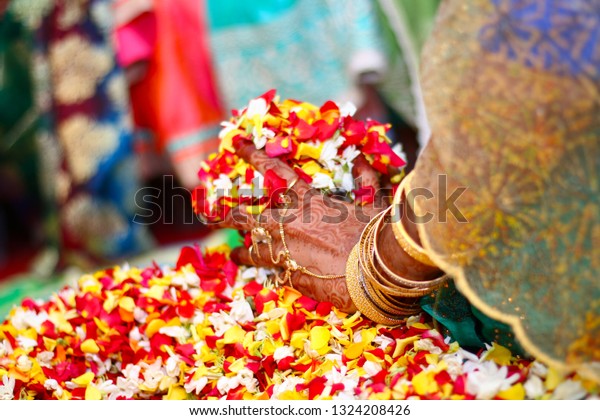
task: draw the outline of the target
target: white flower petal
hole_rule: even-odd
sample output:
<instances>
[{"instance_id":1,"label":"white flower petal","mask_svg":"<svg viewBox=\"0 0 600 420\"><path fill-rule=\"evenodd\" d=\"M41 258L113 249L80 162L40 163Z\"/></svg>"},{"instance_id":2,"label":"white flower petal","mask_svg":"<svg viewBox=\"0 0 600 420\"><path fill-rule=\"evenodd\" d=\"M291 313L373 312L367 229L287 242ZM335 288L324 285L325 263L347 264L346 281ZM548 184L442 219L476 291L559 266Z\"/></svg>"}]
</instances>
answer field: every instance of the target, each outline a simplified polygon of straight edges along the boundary
<instances>
[{"instance_id":1,"label":"white flower petal","mask_svg":"<svg viewBox=\"0 0 600 420\"><path fill-rule=\"evenodd\" d=\"M313 176L313 180L310 185L314 188L319 189L331 189L335 188L335 186L330 176L323 173L317 173Z\"/></svg>"},{"instance_id":2,"label":"white flower petal","mask_svg":"<svg viewBox=\"0 0 600 420\"><path fill-rule=\"evenodd\" d=\"M283 345L285 346L278 347L275 351L273 355L274 361L278 362L287 357L294 356L294 350L291 346Z\"/></svg>"},{"instance_id":3,"label":"white flower petal","mask_svg":"<svg viewBox=\"0 0 600 420\"><path fill-rule=\"evenodd\" d=\"M579 381L567 380L558 385L554 391L552 395L552 399L565 400L578 400L583 399L587 393Z\"/></svg>"},{"instance_id":4,"label":"white flower petal","mask_svg":"<svg viewBox=\"0 0 600 420\"><path fill-rule=\"evenodd\" d=\"M531 376L524 384L525 393L528 399L535 399L543 396L545 392L545 388L544 384L541 379L537 376Z\"/></svg>"},{"instance_id":5,"label":"white flower petal","mask_svg":"<svg viewBox=\"0 0 600 420\"><path fill-rule=\"evenodd\" d=\"M249 101L248 107L246 109L245 115L248 119L252 119L256 116L262 117L266 115L268 110L267 103L264 98L257 98Z\"/></svg>"},{"instance_id":6,"label":"white flower petal","mask_svg":"<svg viewBox=\"0 0 600 420\"><path fill-rule=\"evenodd\" d=\"M340 108L340 113L341 117L352 116L356 113L357 109L357 108L354 104L350 102L346 102L338 108Z\"/></svg>"}]
</instances>

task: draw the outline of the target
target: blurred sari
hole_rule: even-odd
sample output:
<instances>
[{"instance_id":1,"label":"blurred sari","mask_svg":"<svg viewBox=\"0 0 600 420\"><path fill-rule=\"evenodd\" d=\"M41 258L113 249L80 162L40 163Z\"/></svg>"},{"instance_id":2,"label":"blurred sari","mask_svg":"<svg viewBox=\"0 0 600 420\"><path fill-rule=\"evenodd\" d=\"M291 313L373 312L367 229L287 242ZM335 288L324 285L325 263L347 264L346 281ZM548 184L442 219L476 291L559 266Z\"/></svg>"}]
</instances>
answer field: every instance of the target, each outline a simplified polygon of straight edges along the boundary
<instances>
[{"instance_id":1,"label":"blurred sari","mask_svg":"<svg viewBox=\"0 0 600 420\"><path fill-rule=\"evenodd\" d=\"M151 241L145 226L133 223L136 208L134 198L139 186L136 166L133 151L126 85L123 73L115 63L114 51L111 44L112 14L109 1L101 0L70 1L66 0L12 0L7 11L26 28L31 48L31 71L33 75L34 111L37 116L37 144L40 161L41 187L46 199L46 228L53 246L61 250L61 264L98 264L136 253L148 247Z\"/></svg>"},{"instance_id":2,"label":"blurred sari","mask_svg":"<svg viewBox=\"0 0 600 420\"><path fill-rule=\"evenodd\" d=\"M199 163L218 148L218 133L224 116L213 73L211 53L207 33L205 2L194 0L162 1L144 0L120 0L115 7L117 26L115 34L117 38L119 63L126 68L141 64L144 68L143 74L132 83L130 91L136 129L144 131L149 139L150 149L158 153L167 153L175 170L184 186L191 188L196 185Z\"/></svg>"},{"instance_id":3,"label":"blurred sari","mask_svg":"<svg viewBox=\"0 0 600 420\"><path fill-rule=\"evenodd\" d=\"M436 219L418 226L423 245L434 262L454 277L458 288L474 306L490 317L510 324L523 348L543 361L567 369L575 369L596 379L600 378L600 177L600 5L599 1L471 0L445 2L441 6L434 32L423 53L421 70L425 104L433 136L417 163L410 187L430 189L435 197L415 197L414 206L417 215L432 214ZM452 209L446 201L457 188L466 188Z\"/></svg>"}]
</instances>

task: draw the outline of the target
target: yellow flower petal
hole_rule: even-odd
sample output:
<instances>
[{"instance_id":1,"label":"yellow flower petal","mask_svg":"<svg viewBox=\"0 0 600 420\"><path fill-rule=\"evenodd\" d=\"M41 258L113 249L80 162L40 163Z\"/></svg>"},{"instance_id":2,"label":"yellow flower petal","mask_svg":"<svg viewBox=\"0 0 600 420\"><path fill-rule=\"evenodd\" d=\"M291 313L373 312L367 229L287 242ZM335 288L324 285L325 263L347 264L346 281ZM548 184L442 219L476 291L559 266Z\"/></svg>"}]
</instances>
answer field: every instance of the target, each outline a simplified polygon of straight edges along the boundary
<instances>
[{"instance_id":1,"label":"yellow flower petal","mask_svg":"<svg viewBox=\"0 0 600 420\"><path fill-rule=\"evenodd\" d=\"M274 301L269 301L264 303L263 312L263 313L267 313L271 311L276 308L276 302Z\"/></svg>"},{"instance_id":2,"label":"yellow flower petal","mask_svg":"<svg viewBox=\"0 0 600 420\"><path fill-rule=\"evenodd\" d=\"M15 337L19 335L18 331L13 325L9 324L7 325L0 325L0 339L6 339L6 337L5 333L9 333L12 337ZM13 316L16 309L16 305L12 312L11 311L11 316Z\"/></svg>"},{"instance_id":3,"label":"yellow flower petal","mask_svg":"<svg viewBox=\"0 0 600 420\"><path fill-rule=\"evenodd\" d=\"M129 312L133 312L135 308L135 302L132 297L126 296L120 299L119 303L119 307Z\"/></svg>"},{"instance_id":4,"label":"yellow flower petal","mask_svg":"<svg viewBox=\"0 0 600 420\"><path fill-rule=\"evenodd\" d=\"M278 395L278 399L281 400L305 400L307 399L303 394L296 391L294 391L288 390L283 392Z\"/></svg>"},{"instance_id":5,"label":"yellow flower petal","mask_svg":"<svg viewBox=\"0 0 600 420\"><path fill-rule=\"evenodd\" d=\"M97 388L90 384L90 385L87 386L85 394L85 400L102 400L102 395L100 391Z\"/></svg>"},{"instance_id":6,"label":"yellow flower petal","mask_svg":"<svg viewBox=\"0 0 600 420\"><path fill-rule=\"evenodd\" d=\"M177 317L173 317L166 325L167 326L181 326L181 319Z\"/></svg>"},{"instance_id":7,"label":"yellow flower petal","mask_svg":"<svg viewBox=\"0 0 600 420\"><path fill-rule=\"evenodd\" d=\"M309 333L305 331L296 331L292 333L292 334L290 342L291 346L292 346L297 349L303 349L305 340L307 340L309 336Z\"/></svg>"},{"instance_id":8,"label":"yellow flower petal","mask_svg":"<svg viewBox=\"0 0 600 420\"><path fill-rule=\"evenodd\" d=\"M548 370L547 376L545 382L546 388L550 391L554 390L561 382L563 382L565 376L564 373L552 367L551 366Z\"/></svg>"},{"instance_id":9,"label":"yellow flower petal","mask_svg":"<svg viewBox=\"0 0 600 420\"><path fill-rule=\"evenodd\" d=\"M262 344L261 351L262 355L267 356L273 355L276 349L273 343L269 340L265 340Z\"/></svg>"},{"instance_id":10,"label":"yellow flower petal","mask_svg":"<svg viewBox=\"0 0 600 420\"><path fill-rule=\"evenodd\" d=\"M246 332L239 326L235 325L227 330L224 335L223 340L223 344L243 343Z\"/></svg>"},{"instance_id":11,"label":"yellow flower petal","mask_svg":"<svg viewBox=\"0 0 600 420\"><path fill-rule=\"evenodd\" d=\"M419 337L417 336L411 336L413 337L409 337L402 339L396 339L396 345L393 356L391 356L395 359L404 353L405 350L408 345L413 343L419 339Z\"/></svg>"},{"instance_id":12,"label":"yellow flower petal","mask_svg":"<svg viewBox=\"0 0 600 420\"><path fill-rule=\"evenodd\" d=\"M430 353L425 355L425 358L428 364L432 365L436 365L438 361L439 357L437 354L434 354Z\"/></svg>"},{"instance_id":13,"label":"yellow flower petal","mask_svg":"<svg viewBox=\"0 0 600 420\"><path fill-rule=\"evenodd\" d=\"M54 351L55 348L57 343L56 340L48 338L49 337L43 337L43 339L44 345L47 351Z\"/></svg>"},{"instance_id":14,"label":"yellow flower petal","mask_svg":"<svg viewBox=\"0 0 600 420\"><path fill-rule=\"evenodd\" d=\"M92 293L97 293L101 290L102 286L100 282L91 274L86 274L81 277L78 282L82 292L83 293L91 292Z\"/></svg>"},{"instance_id":15,"label":"yellow flower petal","mask_svg":"<svg viewBox=\"0 0 600 420\"><path fill-rule=\"evenodd\" d=\"M221 140L220 145L220 150L226 150L232 153L235 153L235 149L233 148L232 141L235 136L240 134L244 134L246 133L242 130L238 129L233 129L228 132Z\"/></svg>"},{"instance_id":16,"label":"yellow flower petal","mask_svg":"<svg viewBox=\"0 0 600 420\"><path fill-rule=\"evenodd\" d=\"M310 337L311 347L314 350L318 350L326 346L331 338L331 334L328 328L322 326L318 326L311 329L310 333Z\"/></svg>"},{"instance_id":17,"label":"yellow flower petal","mask_svg":"<svg viewBox=\"0 0 600 420\"><path fill-rule=\"evenodd\" d=\"M164 296L165 287L163 286L158 285L154 285L150 287L150 288L145 294L147 297L152 298L156 300L162 300L163 294Z\"/></svg>"},{"instance_id":18,"label":"yellow flower petal","mask_svg":"<svg viewBox=\"0 0 600 420\"><path fill-rule=\"evenodd\" d=\"M444 398L446 398L446 399L452 396L453 389L453 385L449 383L446 383L441 386L442 393Z\"/></svg>"},{"instance_id":19,"label":"yellow flower petal","mask_svg":"<svg viewBox=\"0 0 600 420\"><path fill-rule=\"evenodd\" d=\"M375 328L368 328L370 329L365 329L361 330L361 341L365 346L370 345L373 340L377 335L377 329Z\"/></svg>"},{"instance_id":20,"label":"yellow flower petal","mask_svg":"<svg viewBox=\"0 0 600 420\"><path fill-rule=\"evenodd\" d=\"M381 363L382 361L381 359L371 353L365 352L364 355L366 360L369 361L377 363Z\"/></svg>"},{"instance_id":21,"label":"yellow flower petal","mask_svg":"<svg viewBox=\"0 0 600 420\"><path fill-rule=\"evenodd\" d=\"M169 390L167 395L163 397L163 399L168 400L186 400L188 397L188 395L184 388L177 386L170 386Z\"/></svg>"},{"instance_id":22,"label":"yellow flower petal","mask_svg":"<svg viewBox=\"0 0 600 420\"><path fill-rule=\"evenodd\" d=\"M92 339L86 339L81 345L81 350L85 353L97 354L100 350L100 349L96 342Z\"/></svg>"},{"instance_id":23,"label":"yellow flower petal","mask_svg":"<svg viewBox=\"0 0 600 420\"><path fill-rule=\"evenodd\" d=\"M94 318L94 321L99 330L106 334L107 333L111 330L109 326L106 322L101 320L98 318Z\"/></svg>"},{"instance_id":24,"label":"yellow flower petal","mask_svg":"<svg viewBox=\"0 0 600 420\"><path fill-rule=\"evenodd\" d=\"M111 293L108 293L106 298L104 301L103 305L103 309L108 313L112 312L113 309L117 306L118 302L118 298L115 294Z\"/></svg>"},{"instance_id":25,"label":"yellow flower petal","mask_svg":"<svg viewBox=\"0 0 600 420\"><path fill-rule=\"evenodd\" d=\"M72 379L72 382L82 387L89 385L93 380L95 376L93 372L87 372L83 374L76 378Z\"/></svg>"},{"instance_id":26,"label":"yellow flower petal","mask_svg":"<svg viewBox=\"0 0 600 420\"><path fill-rule=\"evenodd\" d=\"M433 372L428 372L422 371L413 377L412 381L413 387L416 393L420 395L425 395L434 393L438 391L438 386L436 382L433 377Z\"/></svg>"},{"instance_id":27,"label":"yellow flower petal","mask_svg":"<svg viewBox=\"0 0 600 420\"><path fill-rule=\"evenodd\" d=\"M233 169L234 175L233 173L234 178L236 176L245 176L247 169L251 167L250 166L247 162L241 159L239 159L236 163Z\"/></svg>"},{"instance_id":28,"label":"yellow flower petal","mask_svg":"<svg viewBox=\"0 0 600 420\"><path fill-rule=\"evenodd\" d=\"M281 317L279 320L279 330L281 334L282 339L287 341L289 338L289 330L287 321L285 317Z\"/></svg>"},{"instance_id":29,"label":"yellow flower petal","mask_svg":"<svg viewBox=\"0 0 600 420\"><path fill-rule=\"evenodd\" d=\"M507 389L498 393L498 397L507 400L521 400L525 399L525 391L523 386L520 382Z\"/></svg>"},{"instance_id":30,"label":"yellow flower petal","mask_svg":"<svg viewBox=\"0 0 600 420\"><path fill-rule=\"evenodd\" d=\"M61 332L63 332L67 334L71 334L73 332L73 328L65 316L64 312L56 311L50 311L49 317L52 322L57 328Z\"/></svg>"},{"instance_id":31,"label":"yellow flower petal","mask_svg":"<svg viewBox=\"0 0 600 420\"><path fill-rule=\"evenodd\" d=\"M284 304L290 304L294 302L298 299L304 295L298 291L288 286L283 286L283 293L282 300Z\"/></svg>"},{"instance_id":32,"label":"yellow flower petal","mask_svg":"<svg viewBox=\"0 0 600 420\"><path fill-rule=\"evenodd\" d=\"M155 319L149 322L147 329L146 327L146 335L150 338L164 326L167 324L161 319Z\"/></svg>"},{"instance_id":33,"label":"yellow flower petal","mask_svg":"<svg viewBox=\"0 0 600 420\"><path fill-rule=\"evenodd\" d=\"M23 331L20 335L31 339L37 341L38 335L36 331L32 328L28 328L27 330Z\"/></svg>"},{"instance_id":34,"label":"yellow flower petal","mask_svg":"<svg viewBox=\"0 0 600 420\"><path fill-rule=\"evenodd\" d=\"M486 355L485 360L490 360L500 365L510 365L512 356L511 351L507 348L500 345L495 342L492 347Z\"/></svg>"},{"instance_id":35,"label":"yellow flower petal","mask_svg":"<svg viewBox=\"0 0 600 420\"><path fill-rule=\"evenodd\" d=\"M350 360L359 358L363 353L364 347L365 346L361 343L352 343L352 344L348 346L344 352L345 356Z\"/></svg>"},{"instance_id":36,"label":"yellow flower petal","mask_svg":"<svg viewBox=\"0 0 600 420\"><path fill-rule=\"evenodd\" d=\"M261 356L261 348L263 343L259 341L254 341L249 345L248 350L249 354L253 356Z\"/></svg>"},{"instance_id":37,"label":"yellow flower petal","mask_svg":"<svg viewBox=\"0 0 600 420\"><path fill-rule=\"evenodd\" d=\"M244 339L242 343L244 348L247 349L251 348L250 347L254 342L254 333L252 332L248 332L244 337Z\"/></svg>"},{"instance_id":38,"label":"yellow flower petal","mask_svg":"<svg viewBox=\"0 0 600 420\"><path fill-rule=\"evenodd\" d=\"M317 147L310 145L306 143L299 143L297 151L295 155L295 159L299 159L303 157L306 157L318 160L321 154L322 146ZM309 161L314 164L320 167L315 161ZM305 166L303 165L303 171Z\"/></svg>"},{"instance_id":39,"label":"yellow flower petal","mask_svg":"<svg viewBox=\"0 0 600 420\"><path fill-rule=\"evenodd\" d=\"M246 362L245 358L241 358L236 360L229 366L229 370L234 373L236 373L240 371L241 369L245 367L247 360Z\"/></svg>"}]
</instances>

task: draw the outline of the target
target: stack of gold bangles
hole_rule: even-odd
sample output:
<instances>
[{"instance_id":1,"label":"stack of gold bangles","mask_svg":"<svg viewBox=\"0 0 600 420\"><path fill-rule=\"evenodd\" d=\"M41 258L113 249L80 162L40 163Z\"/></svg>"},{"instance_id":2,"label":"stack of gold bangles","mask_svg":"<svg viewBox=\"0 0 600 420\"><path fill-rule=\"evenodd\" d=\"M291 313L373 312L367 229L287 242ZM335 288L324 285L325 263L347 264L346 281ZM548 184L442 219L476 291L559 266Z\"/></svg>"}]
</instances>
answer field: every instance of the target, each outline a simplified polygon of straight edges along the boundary
<instances>
[{"instance_id":1,"label":"stack of gold bangles","mask_svg":"<svg viewBox=\"0 0 600 420\"><path fill-rule=\"evenodd\" d=\"M355 305L365 316L381 324L394 325L402 323L408 315L412 315L420 311L420 298L431 293L447 281L446 274L431 280L415 280L406 278L394 272L381 256L378 247L379 236L393 209L399 204L407 183L405 178L399 188L392 205L370 221L363 231L359 241L352 250L346 266L346 280L349 293ZM402 224L402 219L400 216L392 225L394 236L404 251L411 257L423 264L435 267L422 248L411 238Z\"/></svg>"}]
</instances>

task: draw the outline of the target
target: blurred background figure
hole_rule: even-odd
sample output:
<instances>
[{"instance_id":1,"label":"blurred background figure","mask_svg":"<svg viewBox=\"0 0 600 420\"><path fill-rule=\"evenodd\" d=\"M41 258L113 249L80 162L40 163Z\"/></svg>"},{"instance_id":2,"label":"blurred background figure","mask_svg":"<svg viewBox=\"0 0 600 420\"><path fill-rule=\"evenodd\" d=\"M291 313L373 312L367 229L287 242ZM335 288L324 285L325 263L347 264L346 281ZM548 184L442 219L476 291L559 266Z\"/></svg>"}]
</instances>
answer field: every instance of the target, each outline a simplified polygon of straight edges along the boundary
<instances>
[{"instance_id":1,"label":"blurred background figure","mask_svg":"<svg viewBox=\"0 0 600 420\"><path fill-rule=\"evenodd\" d=\"M136 254L151 246L152 240L146 227L133 223L135 192L140 188L133 146L127 86L123 73L116 64L112 40L113 20L109 0L78 1L60 0L13 0L4 7L2 21L2 82L0 86L3 171L9 174L3 181L3 196L8 197L4 213L13 216L2 221L7 232L4 252L8 259L12 246L28 237L46 246L45 256L49 273L73 265L90 268ZM34 216L43 217L43 224L27 217L32 211L19 208L28 203L34 203ZM40 269L42 261L34 261L36 269Z\"/></svg>"},{"instance_id":2,"label":"blurred background figure","mask_svg":"<svg viewBox=\"0 0 600 420\"><path fill-rule=\"evenodd\" d=\"M163 1L143 0L122 0L115 3L116 35L119 62L127 70L133 114L137 131L138 149L143 160L144 176L149 179L166 172L177 174L178 180L184 187L191 189L196 186L199 163L218 148L218 138L219 124L224 117L211 63L203 1L191 0Z\"/></svg>"},{"instance_id":3,"label":"blurred background figure","mask_svg":"<svg viewBox=\"0 0 600 420\"><path fill-rule=\"evenodd\" d=\"M127 70L130 82L133 113L147 159L156 162L156 156L168 157L168 163L183 185L190 189L197 184L198 163L216 149L220 121L228 117L231 109L243 107L249 100L275 87L282 97L302 99L317 104L332 99L340 103L351 101L358 106L358 117L392 122L396 129L392 135L404 148L411 166L419 147L418 137L423 144L428 136L417 79L419 51L431 26L439 0L356 0L344 3L314 0L257 0L240 2L232 0L181 0L168 2L151 0L121 0L116 3L117 40L119 61ZM145 165L146 169L166 166L163 158L163 165Z\"/></svg>"}]
</instances>

